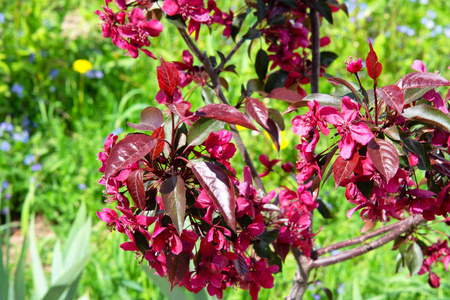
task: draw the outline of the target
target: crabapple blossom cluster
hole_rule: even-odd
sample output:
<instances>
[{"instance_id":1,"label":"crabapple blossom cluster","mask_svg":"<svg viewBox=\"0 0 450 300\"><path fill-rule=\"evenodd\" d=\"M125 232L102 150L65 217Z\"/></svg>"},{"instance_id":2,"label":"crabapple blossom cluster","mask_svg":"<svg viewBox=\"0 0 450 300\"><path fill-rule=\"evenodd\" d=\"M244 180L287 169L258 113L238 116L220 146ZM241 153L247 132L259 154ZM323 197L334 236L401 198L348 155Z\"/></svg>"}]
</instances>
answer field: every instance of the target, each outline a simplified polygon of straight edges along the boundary
<instances>
[{"instance_id":1,"label":"crabapple blossom cluster","mask_svg":"<svg viewBox=\"0 0 450 300\"><path fill-rule=\"evenodd\" d=\"M297 179L300 184L308 181L314 195L318 196L319 182L327 179L332 172L336 188L344 186L346 199L356 206L347 212L349 219L354 212L360 210L361 220L375 222L379 221L386 222L391 218L402 219L409 214L420 214L427 220L434 220L438 216L446 217L450 212L450 168L449 153L450 135L448 126L442 123L436 122L436 116L448 115L447 107L440 94L435 91L437 86L449 85L448 81L437 73L427 73L423 63L416 60L411 67L419 72L407 74L394 85L372 90L373 100L384 102L384 111L377 112L380 117L376 121L372 113L375 108L370 109L367 93L361 85L359 94L346 80L330 78L331 83L342 84L347 87L351 97L345 94L335 106L321 106L320 101L313 100L307 103L309 110L306 114L295 116L292 121L292 129L300 138L301 143L295 147L299 150L296 168L298 172ZM446 241L438 246L432 246L425 254L430 256L425 260L419 275L428 272L431 263L443 255L447 270L449 257L442 254L449 250ZM335 143L317 155L314 151L320 139L331 137ZM348 71L354 75L362 69L361 60L346 62ZM438 287L439 277L430 271L430 286ZM420 94L412 95L409 90L421 86L424 91ZM431 102L431 106L420 102L421 99ZM376 57L372 63L378 63Z\"/></svg>"},{"instance_id":2,"label":"crabapple blossom cluster","mask_svg":"<svg viewBox=\"0 0 450 300\"><path fill-rule=\"evenodd\" d=\"M317 93L307 96L301 85L311 82L313 64L309 57L312 45L311 20L315 9L331 23L332 13L346 8L335 1L245 1L245 6L234 11L220 9L214 0L115 0L118 12L109 7L111 0L106 0L102 11L95 11L102 21L103 35L135 59L140 51L155 59L154 54L148 50L150 38L159 36L163 29L161 17L174 24L190 50L183 50L182 61L171 63L162 60L157 70L158 91L155 101L165 108L166 115L158 107L148 106L141 113L140 123L127 125L137 131L119 140L116 135L109 135L98 157L102 164L100 184L105 185L105 198L115 208L105 208L96 214L111 229L127 235L129 241L121 245L122 250L135 252L137 257L159 275L168 279L172 287L179 285L194 293L204 289L221 299L226 288L238 287L249 291L252 299L257 299L260 289L274 287L274 273L279 272L289 252L303 256L312 269L324 266L314 245L312 222L314 209L322 214L319 196L324 181L334 178L335 188L345 189L345 198L355 206L346 213L349 219L357 210L364 222L381 223L417 216L415 226L401 231L404 235L396 244L413 250L399 253L412 274L429 274L429 285L439 287L439 277L430 267L440 261L448 271L450 252L446 241L429 246L417 231L419 223L450 215L450 118L448 114L449 92L444 98L438 88L450 85L449 81L437 73L429 73L422 61L414 61L412 68L416 71L403 76L396 84L378 87L382 66L371 44L365 63L368 77L373 80L373 88L366 91L359 78L363 65L362 59L352 58L345 62L347 71L357 79L357 83L334 77L328 78L329 82L339 87L331 96ZM258 175L235 126L267 133L279 153L285 116L301 107L307 107L307 113L292 118L292 130L298 137L296 163L284 162L280 168L294 178L294 188L282 186L266 194L259 178L268 176L280 161L262 154L258 157L265 169ZM227 64L232 56L247 40L249 44L248 54L252 54L252 46L261 45L255 59L256 78L242 84L236 105L231 105L222 92L229 87L221 72L236 72L236 66ZM198 50L196 43L204 26L211 30L214 26L223 29L222 36L235 40L242 28L247 30L227 56L217 50L219 60ZM200 87L206 104L193 112L191 103L183 98L183 89L189 85ZM291 105L283 114L267 107L262 98L282 100ZM231 161L238 147L246 163L241 181ZM414 257L426 257L420 270L407 263ZM319 67L322 74L335 54L322 51L328 63ZM322 37L319 46L326 46L332 41L327 37ZM194 65L194 55L202 65ZM215 94L208 98L208 90ZM251 97L258 92L262 97Z\"/></svg>"}]
</instances>

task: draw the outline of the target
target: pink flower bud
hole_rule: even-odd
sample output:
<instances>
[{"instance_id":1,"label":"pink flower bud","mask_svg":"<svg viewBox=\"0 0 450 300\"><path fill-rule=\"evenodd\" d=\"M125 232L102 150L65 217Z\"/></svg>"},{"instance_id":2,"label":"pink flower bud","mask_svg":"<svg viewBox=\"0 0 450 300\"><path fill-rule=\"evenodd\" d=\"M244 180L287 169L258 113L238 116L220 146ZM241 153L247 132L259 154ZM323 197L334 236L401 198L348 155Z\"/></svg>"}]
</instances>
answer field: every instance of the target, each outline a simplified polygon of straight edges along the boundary
<instances>
[{"instance_id":1,"label":"pink flower bud","mask_svg":"<svg viewBox=\"0 0 450 300\"><path fill-rule=\"evenodd\" d=\"M348 70L351 74L355 74L362 69L363 65L362 64L362 60L361 58L357 59L356 58L354 59L351 57L349 57L349 60L345 61L345 63L347 66L347 72Z\"/></svg>"},{"instance_id":2,"label":"pink flower bud","mask_svg":"<svg viewBox=\"0 0 450 300\"><path fill-rule=\"evenodd\" d=\"M284 172L289 173L291 173L293 171L294 167L293 163L289 161L286 163L282 164L282 166L281 166Z\"/></svg>"},{"instance_id":3,"label":"pink flower bud","mask_svg":"<svg viewBox=\"0 0 450 300\"><path fill-rule=\"evenodd\" d=\"M440 285L440 280L439 276L432 272L430 272L428 281L429 285L433 288L438 288Z\"/></svg>"}]
</instances>

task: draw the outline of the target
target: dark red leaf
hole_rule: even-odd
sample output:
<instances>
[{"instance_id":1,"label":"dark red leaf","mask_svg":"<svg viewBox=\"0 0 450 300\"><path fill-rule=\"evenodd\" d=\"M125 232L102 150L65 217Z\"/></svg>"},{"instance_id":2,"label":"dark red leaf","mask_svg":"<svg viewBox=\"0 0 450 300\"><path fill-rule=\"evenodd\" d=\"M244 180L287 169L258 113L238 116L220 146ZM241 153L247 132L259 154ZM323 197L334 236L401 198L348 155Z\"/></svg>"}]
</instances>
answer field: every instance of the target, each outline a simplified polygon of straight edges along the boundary
<instances>
[{"instance_id":1,"label":"dark red leaf","mask_svg":"<svg viewBox=\"0 0 450 300\"><path fill-rule=\"evenodd\" d=\"M181 254L176 255L172 253L173 252L169 250L165 252L166 260L167 277L171 285L171 289L172 289L181 282L189 271L189 264L190 256L189 258L190 253L184 252L179 253Z\"/></svg>"},{"instance_id":2,"label":"dark red leaf","mask_svg":"<svg viewBox=\"0 0 450 300\"><path fill-rule=\"evenodd\" d=\"M417 72L407 74L400 79L396 84L400 89L407 89L420 88L433 87L446 86L450 85L450 82L439 74L431 73Z\"/></svg>"},{"instance_id":3,"label":"dark red leaf","mask_svg":"<svg viewBox=\"0 0 450 300\"><path fill-rule=\"evenodd\" d=\"M171 218L173 224L177 230L177 231L180 236L184 226L186 207L186 189L185 184L183 179L179 176L172 176L162 183L160 190L162 201L165 209L165 213Z\"/></svg>"},{"instance_id":4,"label":"dark red leaf","mask_svg":"<svg viewBox=\"0 0 450 300\"><path fill-rule=\"evenodd\" d=\"M236 270L239 275L242 279L244 281L246 280L249 272L249 269L245 259L241 254L240 256L239 254L238 259L233 260L233 263Z\"/></svg>"},{"instance_id":5,"label":"dark red leaf","mask_svg":"<svg viewBox=\"0 0 450 300\"><path fill-rule=\"evenodd\" d=\"M396 85L389 85L391 86L387 86L377 89L377 92L381 99L389 106L394 108L398 114L401 114L403 109L404 99L404 94L402 89L401 89Z\"/></svg>"},{"instance_id":6,"label":"dark red leaf","mask_svg":"<svg viewBox=\"0 0 450 300\"><path fill-rule=\"evenodd\" d=\"M190 103L186 102L181 102L179 103L164 103L169 110L178 116L183 119L186 117L187 113L190 109L191 107Z\"/></svg>"},{"instance_id":7,"label":"dark red leaf","mask_svg":"<svg viewBox=\"0 0 450 300\"><path fill-rule=\"evenodd\" d=\"M139 168L130 173L126 180L126 184L131 197L137 207L141 210L145 209L146 201L146 194L144 185L143 180L143 169Z\"/></svg>"},{"instance_id":8,"label":"dark red leaf","mask_svg":"<svg viewBox=\"0 0 450 300\"><path fill-rule=\"evenodd\" d=\"M161 65L157 69L157 75L158 83L160 88L164 93L170 97L172 97L178 85L180 80L179 76L178 71L173 63L165 62L161 56Z\"/></svg>"},{"instance_id":9,"label":"dark red leaf","mask_svg":"<svg viewBox=\"0 0 450 300\"><path fill-rule=\"evenodd\" d=\"M200 162L192 165L192 170L195 176L201 185L207 192L213 202L219 210L227 225L234 231L236 231L236 221L235 212L236 200L233 186L232 185L228 176L219 166L209 162Z\"/></svg>"},{"instance_id":10,"label":"dark red leaf","mask_svg":"<svg viewBox=\"0 0 450 300\"><path fill-rule=\"evenodd\" d=\"M378 59L370 41L369 40L369 44L370 50L366 58L366 65L368 76L375 80L376 83L378 77L380 76L382 69L382 65L378 61Z\"/></svg>"},{"instance_id":11,"label":"dark red leaf","mask_svg":"<svg viewBox=\"0 0 450 300\"><path fill-rule=\"evenodd\" d=\"M253 98L247 98L245 102L245 108L246 110L253 119L260 125L264 128L268 128L267 122L268 120L268 111L265 105L260 101Z\"/></svg>"},{"instance_id":12,"label":"dark red leaf","mask_svg":"<svg viewBox=\"0 0 450 300\"><path fill-rule=\"evenodd\" d=\"M373 138L368 144L367 150L369 157L375 166L378 171L384 176L387 183L395 176L398 170L399 166L399 156L395 147L389 142L385 140Z\"/></svg>"},{"instance_id":13,"label":"dark red leaf","mask_svg":"<svg viewBox=\"0 0 450 300\"><path fill-rule=\"evenodd\" d=\"M353 171L358 163L359 159L359 155L358 152L354 152L354 153L350 159L346 160L345 160L340 156L338 156L334 163L333 168L333 175L335 183L335 189L338 189L337 188L341 182L349 176L350 176Z\"/></svg>"},{"instance_id":14,"label":"dark red leaf","mask_svg":"<svg viewBox=\"0 0 450 300\"><path fill-rule=\"evenodd\" d=\"M151 159L154 160L163 152L165 144L165 135L164 126L162 126L158 128L152 133L151 137L158 141L157 142L155 146L150 152Z\"/></svg>"},{"instance_id":15,"label":"dark red leaf","mask_svg":"<svg viewBox=\"0 0 450 300\"><path fill-rule=\"evenodd\" d=\"M253 130L258 131L249 118L244 114L234 107L226 104L220 104L212 103L214 104L209 104L197 110L194 115L212 119L220 120L229 124L233 124L242 126Z\"/></svg>"},{"instance_id":16,"label":"dark red leaf","mask_svg":"<svg viewBox=\"0 0 450 300\"><path fill-rule=\"evenodd\" d=\"M127 123L128 126L137 130L146 131L152 131L161 126L164 121L164 118L162 113L160 109L156 107L152 107L151 106L144 108L141 113L140 124L136 124L128 122Z\"/></svg>"},{"instance_id":17,"label":"dark red leaf","mask_svg":"<svg viewBox=\"0 0 450 300\"><path fill-rule=\"evenodd\" d=\"M447 160L443 157L442 156L431 153L429 155L431 165L435 170L444 175L448 177L450 177L450 161Z\"/></svg>"},{"instance_id":18,"label":"dark red leaf","mask_svg":"<svg viewBox=\"0 0 450 300\"><path fill-rule=\"evenodd\" d=\"M154 148L156 144L156 140L149 136L144 134L133 134L126 137L117 143L113 148L108 158L106 165L105 172L105 176L107 179L121 169L131 164L136 162L150 152L150 150Z\"/></svg>"},{"instance_id":19,"label":"dark red leaf","mask_svg":"<svg viewBox=\"0 0 450 300\"><path fill-rule=\"evenodd\" d=\"M271 98L286 101L284 102L293 103L298 102L304 98L304 96L294 91L284 88L275 88L266 96L269 98Z\"/></svg>"},{"instance_id":20,"label":"dark red leaf","mask_svg":"<svg viewBox=\"0 0 450 300\"><path fill-rule=\"evenodd\" d=\"M268 128L265 129L269 135L273 142L278 152L280 151L281 141L281 136L279 127L272 119L268 119L267 123L268 127Z\"/></svg>"}]
</instances>

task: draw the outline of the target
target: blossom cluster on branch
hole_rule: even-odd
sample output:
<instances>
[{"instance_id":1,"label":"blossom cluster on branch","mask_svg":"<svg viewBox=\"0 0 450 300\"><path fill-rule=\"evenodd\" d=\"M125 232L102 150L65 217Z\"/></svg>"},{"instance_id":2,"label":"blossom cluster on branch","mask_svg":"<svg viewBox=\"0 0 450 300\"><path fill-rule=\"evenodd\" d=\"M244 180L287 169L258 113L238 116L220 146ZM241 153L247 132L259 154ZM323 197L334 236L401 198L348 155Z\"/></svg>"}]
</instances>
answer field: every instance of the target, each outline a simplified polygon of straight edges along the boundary
<instances>
[{"instance_id":1,"label":"blossom cluster on branch","mask_svg":"<svg viewBox=\"0 0 450 300\"><path fill-rule=\"evenodd\" d=\"M209 294L222 298L224 290L230 286L249 290L252 299L257 299L260 289L274 287L274 273L280 271L288 253L293 249L320 268L320 259L314 256L313 211L320 210L319 191L327 179L333 178L336 188L345 188L345 198L355 206L346 213L349 218L357 211L365 222L387 222L393 219L403 220L410 215L420 215L428 222L450 214L450 119L448 115L449 93L444 98L435 88L450 85L449 81L437 73L428 73L422 62L416 60L412 67L417 71L403 76L396 84L378 87L382 66L371 44L365 63L367 74L373 81L373 89L366 89L361 83L362 59L350 58L346 63L348 71L355 76L357 83L334 77L327 79L338 88L332 95L316 93L308 96L301 86L310 82L311 77L309 12L315 8L330 22L333 12L346 8L334 1L322 2L257 0L247 1L245 9L223 12L214 1L193 0L136 1L116 0L119 11L115 12L108 7L111 0L107 0L102 12L96 11L102 21L103 35L136 59L140 50L151 57L156 58L146 47L150 46L149 38L158 36L163 29L160 19L162 14L177 27L189 49L183 52L182 61L173 63L162 60L157 70L158 91L155 100L166 108L166 117L158 107L149 106L141 112L140 124L128 123L136 132L119 140L114 134L108 137L98 157L102 164L100 170L107 200L115 205L115 209L105 208L96 214L111 229L126 234L130 240L121 245L122 249L134 252L159 275L168 279L172 287L179 285L195 293L206 287ZM282 186L268 193L254 186L257 176L245 165L241 181L230 160L238 149L246 146L232 143L232 133L223 127L241 126L259 132L265 131L279 152L284 118L301 107L308 107L307 113L292 117L292 130L298 136L296 164L284 163L282 169L296 178L295 189ZM393 236L402 259L400 265L406 265L412 274L429 273L430 286L439 286L439 277L430 267L440 260L447 270L450 257L447 241L428 247L415 226L402 229L403 237ZM243 85L236 105L229 105L221 90L227 82L219 75L223 72L236 72L236 66L226 65L230 58L245 41L250 41L250 48L256 38L265 43L267 51L261 46L255 58L256 78ZM201 27L224 26L223 36L235 40L251 10L255 23L227 56L218 51L220 63L200 51L196 45ZM210 103L192 112L190 102L183 100L182 89L191 84L201 87L202 91L212 90L221 103ZM285 101L290 106L283 114L265 106L262 97ZM261 155L259 160L266 167L259 177L268 176L280 160ZM318 150L318 142L325 139L329 148ZM424 258L421 269L409 262ZM325 37L320 40L321 47L331 42ZM195 67L193 54L202 62ZM323 63L320 72L327 66Z\"/></svg>"}]
</instances>

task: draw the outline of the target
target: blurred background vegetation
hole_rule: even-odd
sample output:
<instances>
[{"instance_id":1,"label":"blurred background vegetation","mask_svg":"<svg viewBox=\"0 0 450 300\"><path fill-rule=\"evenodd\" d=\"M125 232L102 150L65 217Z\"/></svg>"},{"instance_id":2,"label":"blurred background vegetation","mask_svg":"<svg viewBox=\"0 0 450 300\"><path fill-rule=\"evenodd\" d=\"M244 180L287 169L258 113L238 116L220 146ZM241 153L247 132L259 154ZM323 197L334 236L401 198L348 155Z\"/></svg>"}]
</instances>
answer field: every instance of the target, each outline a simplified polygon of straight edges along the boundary
<instances>
[{"instance_id":1,"label":"blurred background vegetation","mask_svg":"<svg viewBox=\"0 0 450 300\"><path fill-rule=\"evenodd\" d=\"M138 122L140 110L149 105L156 105L154 98L158 90L155 75L158 62L142 55L137 59L127 58L123 52L101 36L100 22L94 11L101 8L102 1L82 1L42 0L26 1L12 0L3 4L0 10L0 173L0 236L12 249L8 272L14 271L19 261L22 241L18 223L28 224L34 212L40 223L36 243L45 274L50 274L55 254L53 247L57 240L69 243L68 232L78 212L85 206L92 223L89 247L90 259L79 279L78 294L93 299L162 299L167 296L167 287L143 270L132 253L123 251L118 247L124 240L123 236L109 232L94 214L105 206L101 185L97 185L99 163L95 156L111 131L121 136L130 131L125 121ZM338 53L340 57L327 69L327 73L349 79L344 62L349 55L365 58L368 51L367 40L371 39L383 67L379 86L394 84L401 76L412 71L410 66L416 58L422 60L430 71L439 70L444 77L449 78L450 2L437 0L397 0L357 1L347 1L349 18L341 11L334 15L334 26L324 22L320 34L331 37L331 44L322 50ZM450 276L441 269L441 288L434 290L429 287L425 276L408 277L407 270L394 274L396 253L389 251L392 245L387 245L362 257L320 270L313 274L315 282L305 295L306 299L326 298L323 287L329 288L337 299L441 299L450 298ZM323 194L335 217L329 221L317 216L315 222L318 246L325 245L356 236L364 224L356 214L348 220L345 213L351 206L343 196L343 190L334 191L331 184ZM240 85L254 77L254 57L249 57L244 46L230 62L236 64L239 76L231 73L224 74L231 86L226 94L233 104L239 99ZM160 38L152 40L151 52L169 61L181 59L183 45L173 25L166 23ZM261 299L280 299L288 293L296 267L292 258L288 258L283 273L275 275L275 288L260 292ZM210 34L203 28L197 45L212 55L219 49L226 54L233 46L233 42L222 38L220 29ZM242 134L253 141L250 150L259 170L263 169L257 159L261 152L273 159L277 157L275 150L264 147L270 141L263 135L253 136L245 129ZM295 162L296 150L292 147L297 143L287 124L282 160ZM36 291L31 268L25 266L24 281L26 296ZM74 70L73 63L81 58L92 64L92 70L82 74ZM264 179L269 187L287 185L286 180L273 173ZM250 299L247 291L227 291L223 299ZM198 89L188 97L194 110L203 103ZM283 110L288 106L284 103L267 100L268 106ZM332 86L322 79L320 89L322 93L332 92ZM240 156L236 154L235 165L239 175L242 171ZM232 2L231 10L239 8ZM363 82L371 82L363 75ZM181 296L172 293L172 298Z\"/></svg>"}]
</instances>

